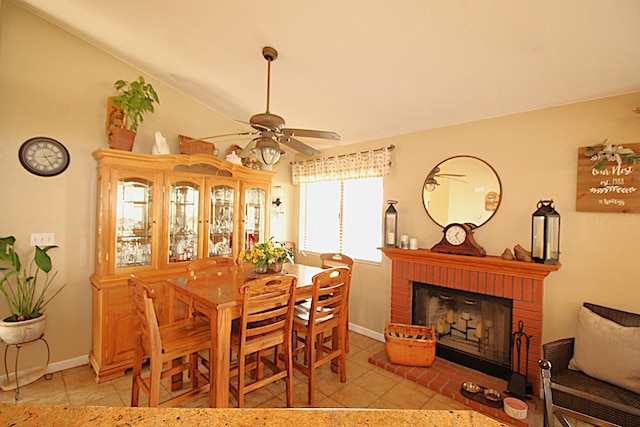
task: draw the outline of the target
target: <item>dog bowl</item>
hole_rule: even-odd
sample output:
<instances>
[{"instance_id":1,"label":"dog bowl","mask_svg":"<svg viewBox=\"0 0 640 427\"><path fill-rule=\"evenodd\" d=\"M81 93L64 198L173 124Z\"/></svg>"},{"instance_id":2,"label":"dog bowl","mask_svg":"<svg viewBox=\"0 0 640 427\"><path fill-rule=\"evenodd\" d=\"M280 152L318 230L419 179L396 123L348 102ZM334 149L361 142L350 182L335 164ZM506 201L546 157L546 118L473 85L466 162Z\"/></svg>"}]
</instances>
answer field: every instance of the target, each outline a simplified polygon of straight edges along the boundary
<instances>
[{"instance_id":1,"label":"dog bowl","mask_svg":"<svg viewBox=\"0 0 640 427\"><path fill-rule=\"evenodd\" d=\"M462 389L470 393L477 393L481 391L481 389L478 385L474 383L469 381L466 381L462 383Z\"/></svg>"},{"instance_id":2,"label":"dog bowl","mask_svg":"<svg viewBox=\"0 0 640 427\"><path fill-rule=\"evenodd\" d=\"M499 402L502 398L502 394L497 391L493 389L488 389L488 388L484 390L484 397L488 400L494 402Z\"/></svg>"},{"instance_id":3,"label":"dog bowl","mask_svg":"<svg viewBox=\"0 0 640 427\"><path fill-rule=\"evenodd\" d=\"M526 403L521 400L512 397L508 397L503 400L504 406L504 412L508 415L515 419L523 419L527 417L528 407Z\"/></svg>"}]
</instances>

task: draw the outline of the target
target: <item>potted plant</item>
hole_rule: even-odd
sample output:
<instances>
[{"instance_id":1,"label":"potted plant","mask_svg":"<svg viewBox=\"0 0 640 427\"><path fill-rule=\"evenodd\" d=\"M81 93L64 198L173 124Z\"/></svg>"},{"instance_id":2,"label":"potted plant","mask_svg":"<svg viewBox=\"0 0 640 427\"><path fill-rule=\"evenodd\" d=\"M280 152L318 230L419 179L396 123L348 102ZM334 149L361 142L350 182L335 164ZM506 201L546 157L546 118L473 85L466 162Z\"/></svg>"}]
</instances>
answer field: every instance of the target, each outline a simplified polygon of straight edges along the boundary
<instances>
[{"instance_id":1,"label":"potted plant","mask_svg":"<svg viewBox=\"0 0 640 427\"><path fill-rule=\"evenodd\" d=\"M123 118L122 123L122 127L116 126L111 129L113 140L111 143L112 148L127 150L131 150L139 124L143 122L144 118L144 113L149 112L154 113L154 102L159 104L159 99L157 94L151 84L145 82L143 76L139 76L138 80L130 82L122 80L118 80L114 83L114 87L120 94L110 98L110 102L114 106L122 109Z\"/></svg>"},{"instance_id":2,"label":"potted plant","mask_svg":"<svg viewBox=\"0 0 640 427\"><path fill-rule=\"evenodd\" d=\"M293 263L293 253L281 243L273 241L273 236L267 242L261 243L254 243L250 250L241 252L240 259L245 262L249 262L254 265L257 273L265 273L269 270L276 272L281 271L283 262L288 259Z\"/></svg>"},{"instance_id":3,"label":"potted plant","mask_svg":"<svg viewBox=\"0 0 640 427\"><path fill-rule=\"evenodd\" d=\"M27 268L23 268L19 257L14 248L15 240L13 236L0 238L0 291L5 297L11 315L0 322L0 338L8 344L17 344L34 340L40 337L44 330L44 307L64 288L64 284L51 293L49 289L56 276L58 271L51 273L52 265L51 259L47 252L58 246L46 246L42 248L35 246L34 256Z\"/></svg>"}]
</instances>

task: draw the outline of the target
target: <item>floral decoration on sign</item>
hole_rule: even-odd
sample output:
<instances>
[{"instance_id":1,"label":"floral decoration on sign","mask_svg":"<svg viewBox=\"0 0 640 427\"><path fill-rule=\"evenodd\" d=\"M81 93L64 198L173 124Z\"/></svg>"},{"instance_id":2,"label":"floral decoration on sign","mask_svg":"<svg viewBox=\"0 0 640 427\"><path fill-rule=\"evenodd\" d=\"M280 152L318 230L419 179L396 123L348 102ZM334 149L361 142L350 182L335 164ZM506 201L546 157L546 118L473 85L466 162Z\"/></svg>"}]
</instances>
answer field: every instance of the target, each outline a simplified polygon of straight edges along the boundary
<instances>
[{"instance_id":1,"label":"floral decoration on sign","mask_svg":"<svg viewBox=\"0 0 640 427\"><path fill-rule=\"evenodd\" d=\"M242 261L251 263L257 267L265 265L272 266L283 263L287 259L293 264L293 255L292 251L285 247L282 243L273 241L273 236L267 242L261 243L254 243L250 250L241 252L240 258Z\"/></svg>"},{"instance_id":2,"label":"floral decoration on sign","mask_svg":"<svg viewBox=\"0 0 640 427\"><path fill-rule=\"evenodd\" d=\"M636 154L632 149L625 148L621 145L613 144L609 143L606 138L603 142L595 146L587 146L584 153L591 160L597 162L594 166L595 169L600 170L604 169L609 162L616 162L619 170L621 167L623 162L634 164L640 159L640 155Z\"/></svg>"}]
</instances>

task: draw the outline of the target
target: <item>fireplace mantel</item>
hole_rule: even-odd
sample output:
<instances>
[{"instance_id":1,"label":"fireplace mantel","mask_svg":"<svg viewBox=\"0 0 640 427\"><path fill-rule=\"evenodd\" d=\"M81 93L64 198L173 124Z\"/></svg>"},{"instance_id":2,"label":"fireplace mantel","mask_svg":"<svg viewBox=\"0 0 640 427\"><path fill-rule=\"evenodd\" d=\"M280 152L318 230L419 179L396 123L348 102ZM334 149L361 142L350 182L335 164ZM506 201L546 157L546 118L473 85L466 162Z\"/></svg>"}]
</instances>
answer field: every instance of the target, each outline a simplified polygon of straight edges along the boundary
<instances>
[{"instance_id":1,"label":"fireplace mantel","mask_svg":"<svg viewBox=\"0 0 640 427\"><path fill-rule=\"evenodd\" d=\"M380 248L387 257L393 261L400 261L418 264L424 264L443 267L463 269L468 271L487 272L502 275L532 279L537 280L543 280L549 273L557 270L561 267L561 263L553 264L543 264L531 262L525 262L513 260L505 260L496 256L477 257L469 256L446 254L432 252L428 249L422 249L412 250L384 247L386 248Z\"/></svg>"}]
</instances>

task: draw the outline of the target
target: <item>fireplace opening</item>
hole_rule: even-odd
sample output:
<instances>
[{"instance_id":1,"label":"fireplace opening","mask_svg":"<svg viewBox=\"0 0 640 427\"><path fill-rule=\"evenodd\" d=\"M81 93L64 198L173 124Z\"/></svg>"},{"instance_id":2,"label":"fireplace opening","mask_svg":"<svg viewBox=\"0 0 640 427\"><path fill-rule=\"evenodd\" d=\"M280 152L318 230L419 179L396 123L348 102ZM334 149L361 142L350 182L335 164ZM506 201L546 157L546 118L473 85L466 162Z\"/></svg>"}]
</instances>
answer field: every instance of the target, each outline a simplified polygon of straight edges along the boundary
<instances>
[{"instance_id":1,"label":"fireplace opening","mask_svg":"<svg viewBox=\"0 0 640 427\"><path fill-rule=\"evenodd\" d=\"M436 352L437 356L502 379L509 379L511 372L511 348L512 300L493 296L440 287L417 282L413 282L412 315L412 324L434 327L437 337Z\"/></svg>"}]
</instances>

